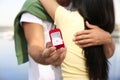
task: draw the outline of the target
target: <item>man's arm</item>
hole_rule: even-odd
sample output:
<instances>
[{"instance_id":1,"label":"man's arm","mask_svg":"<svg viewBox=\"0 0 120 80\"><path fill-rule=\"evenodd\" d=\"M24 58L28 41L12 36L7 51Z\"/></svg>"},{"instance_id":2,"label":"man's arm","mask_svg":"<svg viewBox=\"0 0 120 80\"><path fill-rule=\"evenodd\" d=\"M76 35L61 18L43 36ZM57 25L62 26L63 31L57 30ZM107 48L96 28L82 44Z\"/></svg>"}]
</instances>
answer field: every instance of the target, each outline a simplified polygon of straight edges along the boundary
<instances>
[{"instance_id":1,"label":"man's arm","mask_svg":"<svg viewBox=\"0 0 120 80\"><path fill-rule=\"evenodd\" d=\"M75 38L72 40L76 42L75 43L79 45L79 46L83 48L86 47L98 45L104 45L104 49L106 57L109 58L114 54L115 46L115 45L110 34L107 32L98 27L99 26L88 24L90 23L86 22L87 27L91 29L88 30L80 31L75 34Z\"/></svg>"},{"instance_id":2,"label":"man's arm","mask_svg":"<svg viewBox=\"0 0 120 80\"><path fill-rule=\"evenodd\" d=\"M29 23L25 22L23 23L23 27L25 34L25 35L28 45L28 52L33 59L38 63L40 63L46 65L48 64L59 65L61 64L65 56L65 49L60 49L56 50L56 49L54 46L53 48L51 44L47 44L45 49L44 44L45 42L44 38L44 34L43 30L44 32L42 25L34 23Z\"/></svg>"}]
</instances>

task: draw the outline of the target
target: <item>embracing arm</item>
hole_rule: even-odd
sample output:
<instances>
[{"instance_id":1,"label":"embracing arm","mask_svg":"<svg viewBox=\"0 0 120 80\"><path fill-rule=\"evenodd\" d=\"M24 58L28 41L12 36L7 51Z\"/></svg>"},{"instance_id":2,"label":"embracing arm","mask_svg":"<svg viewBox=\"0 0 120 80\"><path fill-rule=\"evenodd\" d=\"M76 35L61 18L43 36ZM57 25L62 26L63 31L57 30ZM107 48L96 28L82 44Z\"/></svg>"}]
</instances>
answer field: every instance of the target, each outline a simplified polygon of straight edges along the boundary
<instances>
[{"instance_id":1,"label":"embracing arm","mask_svg":"<svg viewBox=\"0 0 120 80\"><path fill-rule=\"evenodd\" d=\"M104 49L106 57L109 58L113 56L115 49L115 45L110 34L108 32L108 40L106 40L107 42L102 45L104 45ZM106 35L107 35L107 34L106 33Z\"/></svg>"},{"instance_id":2,"label":"embracing arm","mask_svg":"<svg viewBox=\"0 0 120 80\"><path fill-rule=\"evenodd\" d=\"M115 46L114 41L113 43L112 36L111 37L110 33L107 32L98 27L98 26L90 24L87 22L86 23L87 27L89 27L89 30L86 30L80 31L75 34L75 38L74 39L75 43L79 45L79 46L83 48L86 47L98 45L105 45L103 46L104 48L105 54L107 58L113 57L111 56L114 54Z\"/></svg>"},{"instance_id":3,"label":"embracing arm","mask_svg":"<svg viewBox=\"0 0 120 80\"><path fill-rule=\"evenodd\" d=\"M52 18L54 21L55 15L56 10L59 5L55 0L39 0L42 4L46 10Z\"/></svg>"}]
</instances>

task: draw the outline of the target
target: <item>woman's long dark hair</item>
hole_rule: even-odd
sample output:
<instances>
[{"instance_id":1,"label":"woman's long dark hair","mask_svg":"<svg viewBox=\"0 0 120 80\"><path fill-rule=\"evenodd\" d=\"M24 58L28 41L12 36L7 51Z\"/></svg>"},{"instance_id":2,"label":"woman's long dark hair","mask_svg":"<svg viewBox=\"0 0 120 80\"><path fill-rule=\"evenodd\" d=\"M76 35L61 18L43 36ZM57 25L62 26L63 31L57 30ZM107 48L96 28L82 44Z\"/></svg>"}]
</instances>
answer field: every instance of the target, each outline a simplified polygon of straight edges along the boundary
<instances>
[{"instance_id":1,"label":"woman's long dark hair","mask_svg":"<svg viewBox=\"0 0 120 80\"><path fill-rule=\"evenodd\" d=\"M115 22L114 15L114 11L113 0L72 0L73 4L73 7L77 9L82 16L84 17L85 21L87 20L88 22L92 24L97 25L104 30L110 33L113 31ZM86 64L87 67L90 80L108 80L108 61L103 48L103 45L98 45L100 46L93 46L85 48L84 47L85 52ZM104 35L103 36L104 38Z\"/></svg>"}]
</instances>

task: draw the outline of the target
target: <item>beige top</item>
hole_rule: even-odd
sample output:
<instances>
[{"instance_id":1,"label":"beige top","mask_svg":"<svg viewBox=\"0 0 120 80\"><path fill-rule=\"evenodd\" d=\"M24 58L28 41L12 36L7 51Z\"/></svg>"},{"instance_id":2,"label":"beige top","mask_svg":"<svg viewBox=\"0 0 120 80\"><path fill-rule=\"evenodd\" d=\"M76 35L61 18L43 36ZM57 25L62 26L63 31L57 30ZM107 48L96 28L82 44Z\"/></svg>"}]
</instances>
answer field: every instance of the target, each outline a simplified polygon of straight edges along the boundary
<instances>
[{"instance_id":1,"label":"beige top","mask_svg":"<svg viewBox=\"0 0 120 80\"><path fill-rule=\"evenodd\" d=\"M74 34L79 31L84 30L84 21L82 17L79 13L78 11L69 11L64 8L60 6L59 6L56 11L55 14L55 26L56 24L57 28L60 28L62 32L63 39L66 47L67 47L67 52L66 57L63 63L62 64L62 70L63 80L89 80L88 78L88 74L86 69L85 62L84 52L83 49L82 49L77 45L73 42Z\"/></svg>"}]
</instances>

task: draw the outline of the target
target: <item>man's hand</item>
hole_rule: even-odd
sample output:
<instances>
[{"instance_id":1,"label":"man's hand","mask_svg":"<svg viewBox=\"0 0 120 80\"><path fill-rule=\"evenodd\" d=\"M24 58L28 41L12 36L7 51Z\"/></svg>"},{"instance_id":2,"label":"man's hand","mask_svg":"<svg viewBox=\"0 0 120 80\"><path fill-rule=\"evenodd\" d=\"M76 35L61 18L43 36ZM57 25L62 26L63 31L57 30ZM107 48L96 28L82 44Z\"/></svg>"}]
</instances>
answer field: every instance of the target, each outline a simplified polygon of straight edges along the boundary
<instances>
[{"instance_id":1,"label":"man's hand","mask_svg":"<svg viewBox=\"0 0 120 80\"><path fill-rule=\"evenodd\" d=\"M84 30L76 33L75 36L76 37L72 40L76 42L75 43L79 45L79 46L83 48L86 47L98 45L105 44L109 43L112 39L110 34L107 32L98 27L98 26L90 24L87 22L86 21L86 25L89 29L88 30Z\"/></svg>"},{"instance_id":2,"label":"man's hand","mask_svg":"<svg viewBox=\"0 0 120 80\"><path fill-rule=\"evenodd\" d=\"M48 65L46 64L51 64L56 66L61 64L63 61L65 57L66 53L66 49L65 48L61 48L57 50L56 49L56 48L52 46L50 42L49 41L46 45L46 47L43 52L40 58L40 62L43 64Z\"/></svg>"}]
</instances>

